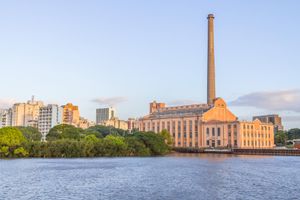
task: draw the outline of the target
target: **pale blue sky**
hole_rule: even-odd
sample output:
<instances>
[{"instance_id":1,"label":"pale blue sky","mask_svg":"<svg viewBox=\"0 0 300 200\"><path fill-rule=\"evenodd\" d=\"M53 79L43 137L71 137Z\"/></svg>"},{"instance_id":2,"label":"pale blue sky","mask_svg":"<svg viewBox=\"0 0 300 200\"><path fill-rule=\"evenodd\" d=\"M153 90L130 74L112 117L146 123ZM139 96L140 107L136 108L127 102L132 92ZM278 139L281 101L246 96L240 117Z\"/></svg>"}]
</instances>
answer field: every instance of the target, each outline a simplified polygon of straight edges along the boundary
<instances>
[{"instance_id":1,"label":"pale blue sky","mask_svg":"<svg viewBox=\"0 0 300 200\"><path fill-rule=\"evenodd\" d=\"M284 118L284 124L287 128L300 127L300 39L300 1L258 1L222 0L218 1L166 0L90 0L86 1L80 0L11 1L0 1L0 58L1 80L0 106L4 107L13 102L25 101L33 95L47 103L63 104L70 102L79 105L82 116L94 120L96 107L102 107L99 102L116 102L117 111L120 118L143 116L148 113L148 103L153 100L172 103L206 102L207 13L215 14L215 40L217 95L229 102L231 110L242 119L246 119L253 115L272 113L280 113Z\"/></svg>"}]
</instances>

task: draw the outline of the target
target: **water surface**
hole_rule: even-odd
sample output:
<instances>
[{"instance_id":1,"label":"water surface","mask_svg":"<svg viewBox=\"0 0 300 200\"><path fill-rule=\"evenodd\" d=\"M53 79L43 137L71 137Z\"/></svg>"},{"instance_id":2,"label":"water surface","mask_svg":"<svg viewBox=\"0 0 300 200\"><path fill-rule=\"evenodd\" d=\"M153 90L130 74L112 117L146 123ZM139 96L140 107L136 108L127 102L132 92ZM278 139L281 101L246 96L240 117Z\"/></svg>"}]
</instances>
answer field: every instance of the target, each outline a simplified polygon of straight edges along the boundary
<instances>
[{"instance_id":1,"label":"water surface","mask_svg":"<svg viewBox=\"0 0 300 200\"><path fill-rule=\"evenodd\" d=\"M126 200L145 199L149 200L164 199L180 199L184 200L197 199L300 199L300 157L260 156L242 156L207 154L175 154L165 157L137 158L105 158L83 159L28 159L0 160L0 199L14 200L19 199L63 200L94 199L119 199Z\"/></svg>"}]
</instances>

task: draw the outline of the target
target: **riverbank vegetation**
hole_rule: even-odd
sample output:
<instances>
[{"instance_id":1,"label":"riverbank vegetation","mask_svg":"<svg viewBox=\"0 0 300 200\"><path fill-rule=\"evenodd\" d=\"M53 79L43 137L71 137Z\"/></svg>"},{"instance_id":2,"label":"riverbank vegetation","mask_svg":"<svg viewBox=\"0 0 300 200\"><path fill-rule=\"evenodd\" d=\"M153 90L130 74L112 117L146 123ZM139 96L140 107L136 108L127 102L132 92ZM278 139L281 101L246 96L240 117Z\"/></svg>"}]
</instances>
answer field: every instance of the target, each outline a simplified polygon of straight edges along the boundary
<instances>
[{"instance_id":1,"label":"riverbank vegetation","mask_svg":"<svg viewBox=\"0 0 300 200\"><path fill-rule=\"evenodd\" d=\"M111 127L99 126L95 126L85 130L69 125L63 125L65 124L53 127L47 136L47 142L41 142L41 135L36 128L28 127L5 127L0 129L0 157L5 158L28 157L53 158L59 158L63 157L67 158L78 157L129 156L150 156L163 155L169 152L171 141L170 134L164 130L161 134L156 134L152 132L137 132L129 133L123 130Z\"/></svg>"},{"instance_id":2,"label":"riverbank vegetation","mask_svg":"<svg viewBox=\"0 0 300 200\"><path fill-rule=\"evenodd\" d=\"M287 131L278 131L275 135L275 144L278 146L283 146L290 145L288 141L289 140L300 139L300 129L296 128L292 129L291 129Z\"/></svg>"}]
</instances>

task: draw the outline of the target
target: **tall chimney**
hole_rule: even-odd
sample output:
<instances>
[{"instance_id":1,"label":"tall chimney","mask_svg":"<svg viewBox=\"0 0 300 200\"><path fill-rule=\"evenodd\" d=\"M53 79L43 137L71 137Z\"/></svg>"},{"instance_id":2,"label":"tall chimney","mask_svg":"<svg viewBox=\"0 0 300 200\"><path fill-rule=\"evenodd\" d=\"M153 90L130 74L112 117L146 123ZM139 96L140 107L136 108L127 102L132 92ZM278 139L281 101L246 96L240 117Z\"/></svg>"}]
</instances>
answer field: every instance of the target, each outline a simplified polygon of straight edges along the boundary
<instances>
[{"instance_id":1,"label":"tall chimney","mask_svg":"<svg viewBox=\"0 0 300 200\"><path fill-rule=\"evenodd\" d=\"M214 18L213 14L209 14L207 18L208 20L208 52L207 71L207 104L212 105L215 98L216 97L215 92L215 70L214 51L214 23L213 25Z\"/></svg>"}]
</instances>

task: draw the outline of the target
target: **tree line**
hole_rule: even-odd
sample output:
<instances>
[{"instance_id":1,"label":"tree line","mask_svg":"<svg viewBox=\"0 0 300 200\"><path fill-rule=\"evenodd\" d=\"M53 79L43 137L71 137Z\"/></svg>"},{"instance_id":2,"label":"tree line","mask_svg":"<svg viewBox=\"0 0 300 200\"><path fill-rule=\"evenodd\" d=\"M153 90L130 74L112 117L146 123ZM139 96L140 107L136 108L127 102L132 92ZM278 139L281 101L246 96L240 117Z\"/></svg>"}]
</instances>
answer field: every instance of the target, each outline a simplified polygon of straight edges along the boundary
<instances>
[{"instance_id":1,"label":"tree line","mask_svg":"<svg viewBox=\"0 0 300 200\"><path fill-rule=\"evenodd\" d=\"M275 134L275 144L278 146L283 146L288 145L290 144L286 141L296 139L300 139L300 129L298 128L294 128L292 129L291 129L287 131L279 131L276 133Z\"/></svg>"},{"instance_id":2,"label":"tree line","mask_svg":"<svg viewBox=\"0 0 300 200\"><path fill-rule=\"evenodd\" d=\"M36 128L30 127L5 127L0 129L0 158L32 157L43 158L58 158L87 157L120 156L150 156L163 155L169 152L172 141L169 133L165 129L159 134L152 132L142 132L136 131L132 133L112 127L100 126L94 126L85 130L69 125L63 124L53 127L48 133L46 142L41 141L41 133Z\"/></svg>"}]
</instances>

